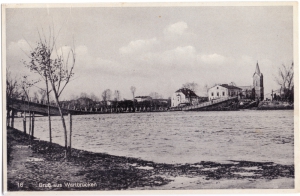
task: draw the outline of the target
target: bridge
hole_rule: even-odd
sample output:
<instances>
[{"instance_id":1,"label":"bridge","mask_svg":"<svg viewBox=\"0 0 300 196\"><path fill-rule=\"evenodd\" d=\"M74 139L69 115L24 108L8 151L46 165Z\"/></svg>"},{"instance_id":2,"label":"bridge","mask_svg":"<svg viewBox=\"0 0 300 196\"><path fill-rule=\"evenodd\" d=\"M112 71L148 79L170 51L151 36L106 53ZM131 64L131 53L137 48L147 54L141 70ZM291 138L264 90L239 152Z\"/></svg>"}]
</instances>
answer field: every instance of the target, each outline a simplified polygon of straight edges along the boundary
<instances>
[{"instance_id":1,"label":"bridge","mask_svg":"<svg viewBox=\"0 0 300 196\"><path fill-rule=\"evenodd\" d=\"M114 113L136 112L162 112L167 111L167 108L139 107L131 108L133 107L128 107L124 108L120 107L94 107L86 108L82 109L74 108L73 109L66 105L62 104L62 107L61 107L63 115L69 115L67 114L78 115L93 114ZM26 101L17 99L9 99L10 100L7 100L8 107L7 105L8 110L13 110L13 112L29 112L45 116L49 115L48 114L48 104L38 103L30 101ZM59 110L57 106L58 105L50 105L50 115L53 116L59 116L60 114Z\"/></svg>"},{"instance_id":2,"label":"bridge","mask_svg":"<svg viewBox=\"0 0 300 196\"><path fill-rule=\"evenodd\" d=\"M238 101L238 97L225 97L227 98L222 98L209 101L205 102L190 106L186 106L179 109L179 110L186 111L213 111L232 110L237 110L239 102Z\"/></svg>"}]
</instances>

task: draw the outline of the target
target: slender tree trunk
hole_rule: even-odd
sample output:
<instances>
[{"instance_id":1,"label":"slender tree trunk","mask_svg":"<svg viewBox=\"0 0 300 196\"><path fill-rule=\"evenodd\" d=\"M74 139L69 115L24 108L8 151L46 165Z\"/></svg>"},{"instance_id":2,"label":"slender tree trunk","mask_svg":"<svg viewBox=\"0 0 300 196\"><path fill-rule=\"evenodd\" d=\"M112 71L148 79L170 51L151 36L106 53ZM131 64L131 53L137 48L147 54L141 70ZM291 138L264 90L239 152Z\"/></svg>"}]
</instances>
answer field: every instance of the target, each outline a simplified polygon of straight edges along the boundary
<instances>
[{"instance_id":1,"label":"slender tree trunk","mask_svg":"<svg viewBox=\"0 0 300 196\"><path fill-rule=\"evenodd\" d=\"M63 116L62 110L60 105L59 102L58 94L57 93L55 87L53 83L51 83L53 92L54 92L56 104L57 104L60 114L63 127L64 131L65 147L65 158L67 158L67 153L68 149L67 142L67 132L65 120Z\"/></svg>"},{"instance_id":2,"label":"slender tree trunk","mask_svg":"<svg viewBox=\"0 0 300 196\"><path fill-rule=\"evenodd\" d=\"M24 107L24 111L23 115L24 115L23 121L23 125L24 135L26 135L26 117L25 104L25 100L23 100Z\"/></svg>"},{"instance_id":3,"label":"slender tree trunk","mask_svg":"<svg viewBox=\"0 0 300 196\"><path fill-rule=\"evenodd\" d=\"M32 127L31 136L31 140L33 140L34 136L34 127L35 115L33 111L32 116Z\"/></svg>"},{"instance_id":4,"label":"slender tree trunk","mask_svg":"<svg viewBox=\"0 0 300 196\"><path fill-rule=\"evenodd\" d=\"M51 124L50 109L50 104L49 93L48 80L46 77L46 88L47 100L48 104L47 102L48 108L48 116L49 128L49 132L50 146L52 146L52 135Z\"/></svg>"},{"instance_id":5,"label":"slender tree trunk","mask_svg":"<svg viewBox=\"0 0 300 196\"><path fill-rule=\"evenodd\" d=\"M24 134L26 137L26 113L24 112L23 124Z\"/></svg>"},{"instance_id":6,"label":"slender tree trunk","mask_svg":"<svg viewBox=\"0 0 300 196\"><path fill-rule=\"evenodd\" d=\"M32 126L31 122L32 124L31 120L32 122L31 117L31 113L29 110L29 138L30 140L30 136L32 131L32 127L31 124Z\"/></svg>"},{"instance_id":7,"label":"slender tree trunk","mask_svg":"<svg viewBox=\"0 0 300 196\"><path fill-rule=\"evenodd\" d=\"M72 147L71 143L72 139L72 115L73 114L69 113L69 116L70 130L69 145L70 145L69 148L70 146L69 150L69 154L71 157L71 151Z\"/></svg>"},{"instance_id":8,"label":"slender tree trunk","mask_svg":"<svg viewBox=\"0 0 300 196\"><path fill-rule=\"evenodd\" d=\"M29 103L29 97L27 93L26 95L27 99L27 103L29 116L29 130L28 131L29 137L30 139L31 129L31 115Z\"/></svg>"}]
</instances>

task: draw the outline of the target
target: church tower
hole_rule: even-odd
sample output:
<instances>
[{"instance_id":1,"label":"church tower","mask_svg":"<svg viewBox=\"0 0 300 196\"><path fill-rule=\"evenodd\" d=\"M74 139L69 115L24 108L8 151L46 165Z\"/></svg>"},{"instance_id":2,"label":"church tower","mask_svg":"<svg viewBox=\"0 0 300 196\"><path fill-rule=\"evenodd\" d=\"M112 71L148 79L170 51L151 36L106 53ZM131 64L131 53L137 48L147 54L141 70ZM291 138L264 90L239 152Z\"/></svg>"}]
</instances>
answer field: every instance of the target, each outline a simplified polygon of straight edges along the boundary
<instances>
[{"instance_id":1,"label":"church tower","mask_svg":"<svg viewBox=\"0 0 300 196\"><path fill-rule=\"evenodd\" d=\"M262 101L263 99L264 101L264 92L263 79L263 75L260 71L259 66L257 61L256 67L255 74L254 72L253 79L253 86L255 90L255 98L257 98Z\"/></svg>"}]
</instances>

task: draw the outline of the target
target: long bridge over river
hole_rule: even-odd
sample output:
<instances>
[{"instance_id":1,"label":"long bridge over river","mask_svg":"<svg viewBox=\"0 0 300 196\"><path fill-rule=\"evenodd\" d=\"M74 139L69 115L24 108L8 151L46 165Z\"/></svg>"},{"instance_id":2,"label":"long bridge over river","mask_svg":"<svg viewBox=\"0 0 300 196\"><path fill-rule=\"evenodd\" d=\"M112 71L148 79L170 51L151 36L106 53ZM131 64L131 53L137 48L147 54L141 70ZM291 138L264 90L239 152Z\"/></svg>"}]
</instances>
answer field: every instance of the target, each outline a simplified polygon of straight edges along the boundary
<instances>
[{"instance_id":1,"label":"long bridge over river","mask_svg":"<svg viewBox=\"0 0 300 196\"><path fill-rule=\"evenodd\" d=\"M229 97L225 98L222 98L209 101L193 105L189 106L184 106L186 107L179 108L179 110L184 111L212 111L237 110L239 107L238 103L239 105L238 98L236 97Z\"/></svg>"},{"instance_id":2,"label":"long bridge over river","mask_svg":"<svg viewBox=\"0 0 300 196\"><path fill-rule=\"evenodd\" d=\"M94 107L81 109L71 108L67 105L62 105L62 111L64 115L72 114L73 115L97 114L114 113L118 113L141 112L157 112L176 111L180 110L181 111L199 111L222 110L234 110L238 109L238 101L237 97L230 97L228 98L223 98L194 105L177 108L166 108L158 107L160 108L150 107L134 107L136 108L130 107L125 108L119 107L107 107L109 108L101 107ZM29 112L45 116L49 115L48 114L48 104L37 103L35 102L16 99L11 99L7 101L8 105L8 110L15 112L24 112L28 113ZM60 115L57 105L50 105L50 116L58 116Z\"/></svg>"}]
</instances>

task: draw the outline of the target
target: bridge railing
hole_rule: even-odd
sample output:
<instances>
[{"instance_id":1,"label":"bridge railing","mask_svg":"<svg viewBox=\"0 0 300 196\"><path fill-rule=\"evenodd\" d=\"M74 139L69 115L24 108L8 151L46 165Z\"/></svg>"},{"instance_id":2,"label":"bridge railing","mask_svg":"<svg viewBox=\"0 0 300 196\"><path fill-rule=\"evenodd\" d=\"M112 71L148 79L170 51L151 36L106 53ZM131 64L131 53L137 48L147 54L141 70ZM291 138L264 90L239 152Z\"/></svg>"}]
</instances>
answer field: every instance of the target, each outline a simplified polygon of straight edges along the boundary
<instances>
[{"instance_id":1,"label":"bridge railing","mask_svg":"<svg viewBox=\"0 0 300 196\"><path fill-rule=\"evenodd\" d=\"M237 98L238 97L224 97L226 98L221 98L213 100L198 104L190 106L183 107L182 110L187 110L196 109L207 106L214 105L214 104L229 100Z\"/></svg>"}]
</instances>

